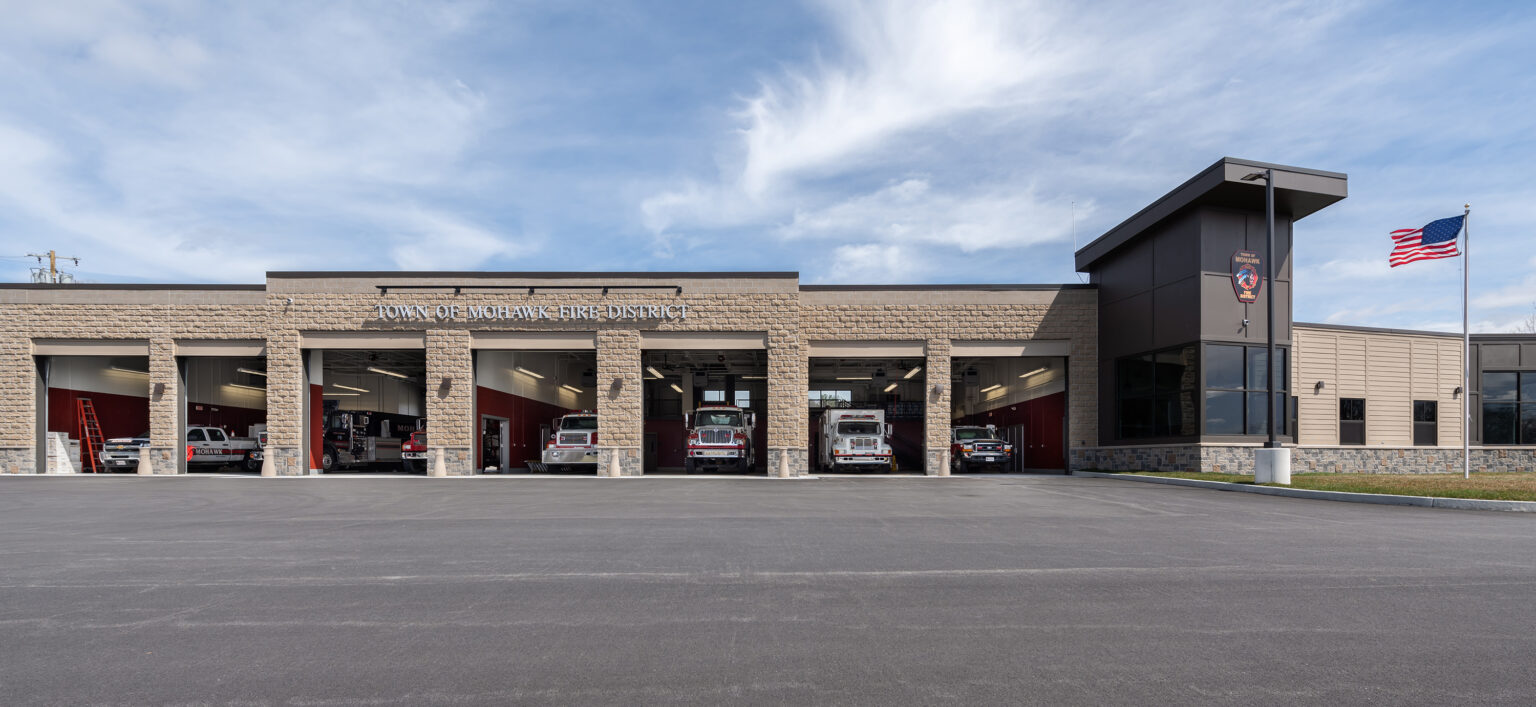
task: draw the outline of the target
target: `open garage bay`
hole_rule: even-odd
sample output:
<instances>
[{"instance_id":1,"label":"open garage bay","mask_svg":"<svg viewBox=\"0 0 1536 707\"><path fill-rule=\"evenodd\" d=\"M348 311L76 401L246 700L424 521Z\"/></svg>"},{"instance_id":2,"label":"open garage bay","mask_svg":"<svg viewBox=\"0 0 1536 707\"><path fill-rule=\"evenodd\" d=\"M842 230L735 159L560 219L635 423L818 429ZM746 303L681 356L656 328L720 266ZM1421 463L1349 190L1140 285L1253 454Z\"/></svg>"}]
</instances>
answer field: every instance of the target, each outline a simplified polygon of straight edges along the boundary
<instances>
[{"instance_id":1,"label":"open garage bay","mask_svg":"<svg viewBox=\"0 0 1536 707\"><path fill-rule=\"evenodd\" d=\"M1060 476L781 480L400 478L0 478L0 646L0 702L6 704L352 704L657 703L1530 704L1536 645L1536 517L1318 502Z\"/></svg>"}]
</instances>

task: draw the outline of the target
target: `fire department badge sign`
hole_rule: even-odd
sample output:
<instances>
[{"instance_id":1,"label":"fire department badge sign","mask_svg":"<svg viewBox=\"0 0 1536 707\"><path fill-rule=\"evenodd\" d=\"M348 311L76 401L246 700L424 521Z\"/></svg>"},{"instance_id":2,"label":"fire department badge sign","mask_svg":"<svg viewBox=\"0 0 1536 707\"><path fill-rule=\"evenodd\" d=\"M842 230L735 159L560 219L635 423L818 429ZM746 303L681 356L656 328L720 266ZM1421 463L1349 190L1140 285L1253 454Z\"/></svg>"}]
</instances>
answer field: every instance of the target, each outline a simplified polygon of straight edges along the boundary
<instances>
[{"instance_id":1,"label":"fire department badge sign","mask_svg":"<svg viewBox=\"0 0 1536 707\"><path fill-rule=\"evenodd\" d=\"M1247 251L1238 251L1233 254L1231 264L1232 281L1238 301L1247 304L1255 302L1261 286L1262 279L1261 272L1262 260L1258 253Z\"/></svg>"}]
</instances>

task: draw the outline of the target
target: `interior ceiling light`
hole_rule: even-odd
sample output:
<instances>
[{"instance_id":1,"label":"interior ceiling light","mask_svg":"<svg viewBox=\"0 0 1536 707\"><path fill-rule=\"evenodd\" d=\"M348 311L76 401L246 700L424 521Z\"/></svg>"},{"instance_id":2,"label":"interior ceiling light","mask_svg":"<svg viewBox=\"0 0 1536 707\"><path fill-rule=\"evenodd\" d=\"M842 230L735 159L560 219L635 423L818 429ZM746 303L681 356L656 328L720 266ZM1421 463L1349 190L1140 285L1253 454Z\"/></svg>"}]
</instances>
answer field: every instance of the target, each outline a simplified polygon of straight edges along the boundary
<instances>
[{"instance_id":1,"label":"interior ceiling light","mask_svg":"<svg viewBox=\"0 0 1536 707\"><path fill-rule=\"evenodd\" d=\"M237 372L253 375L265 377L267 376L266 372L248 368L241 367L237 368Z\"/></svg>"},{"instance_id":2,"label":"interior ceiling light","mask_svg":"<svg viewBox=\"0 0 1536 707\"><path fill-rule=\"evenodd\" d=\"M660 379L666 377L654 367L650 366L646 366L645 370L655 378L653 379Z\"/></svg>"},{"instance_id":3,"label":"interior ceiling light","mask_svg":"<svg viewBox=\"0 0 1536 707\"><path fill-rule=\"evenodd\" d=\"M873 380L868 375L863 377L838 377L834 380L841 381L868 381Z\"/></svg>"},{"instance_id":4,"label":"interior ceiling light","mask_svg":"<svg viewBox=\"0 0 1536 707\"><path fill-rule=\"evenodd\" d=\"M149 375L148 370L138 370L114 365L109 367L110 370L141 375Z\"/></svg>"},{"instance_id":5,"label":"interior ceiling light","mask_svg":"<svg viewBox=\"0 0 1536 707\"><path fill-rule=\"evenodd\" d=\"M922 366L915 366L904 375L903 378L904 380L908 380L912 378L916 375L922 370Z\"/></svg>"},{"instance_id":6,"label":"interior ceiling light","mask_svg":"<svg viewBox=\"0 0 1536 707\"><path fill-rule=\"evenodd\" d=\"M396 372L370 366L366 370L376 373L401 379L408 379L409 376Z\"/></svg>"},{"instance_id":7,"label":"interior ceiling light","mask_svg":"<svg viewBox=\"0 0 1536 707\"><path fill-rule=\"evenodd\" d=\"M683 392L682 388L676 383L668 384L676 393L682 394Z\"/></svg>"},{"instance_id":8,"label":"interior ceiling light","mask_svg":"<svg viewBox=\"0 0 1536 707\"><path fill-rule=\"evenodd\" d=\"M890 392L897 388L898 383L891 383L883 389L883 392L889 393Z\"/></svg>"},{"instance_id":9,"label":"interior ceiling light","mask_svg":"<svg viewBox=\"0 0 1536 707\"><path fill-rule=\"evenodd\" d=\"M228 383L227 386L243 389L263 392L263 394L266 390L266 388L237 383Z\"/></svg>"},{"instance_id":10,"label":"interior ceiling light","mask_svg":"<svg viewBox=\"0 0 1536 707\"><path fill-rule=\"evenodd\" d=\"M337 383L331 383L332 387L345 390L354 391L360 393L366 393L370 392L369 390Z\"/></svg>"},{"instance_id":11,"label":"interior ceiling light","mask_svg":"<svg viewBox=\"0 0 1536 707\"><path fill-rule=\"evenodd\" d=\"M580 389L568 384L562 384L560 387L562 388L578 394L584 392Z\"/></svg>"},{"instance_id":12,"label":"interior ceiling light","mask_svg":"<svg viewBox=\"0 0 1536 707\"><path fill-rule=\"evenodd\" d=\"M360 395L359 393L347 392L325 392L322 397L355 397Z\"/></svg>"},{"instance_id":13,"label":"interior ceiling light","mask_svg":"<svg viewBox=\"0 0 1536 707\"><path fill-rule=\"evenodd\" d=\"M1025 378L1041 373L1048 371L1050 367L1041 367L1034 370L1021 374L1018 378Z\"/></svg>"},{"instance_id":14,"label":"interior ceiling light","mask_svg":"<svg viewBox=\"0 0 1536 707\"><path fill-rule=\"evenodd\" d=\"M518 365L514 370L537 379L544 379L544 376Z\"/></svg>"},{"instance_id":15,"label":"interior ceiling light","mask_svg":"<svg viewBox=\"0 0 1536 707\"><path fill-rule=\"evenodd\" d=\"M763 375L745 375L740 378L746 380L766 380L767 377Z\"/></svg>"},{"instance_id":16,"label":"interior ceiling light","mask_svg":"<svg viewBox=\"0 0 1536 707\"><path fill-rule=\"evenodd\" d=\"M984 393L1001 388L1003 386L1000 384L994 384L987 387L981 389L979 392Z\"/></svg>"}]
</instances>

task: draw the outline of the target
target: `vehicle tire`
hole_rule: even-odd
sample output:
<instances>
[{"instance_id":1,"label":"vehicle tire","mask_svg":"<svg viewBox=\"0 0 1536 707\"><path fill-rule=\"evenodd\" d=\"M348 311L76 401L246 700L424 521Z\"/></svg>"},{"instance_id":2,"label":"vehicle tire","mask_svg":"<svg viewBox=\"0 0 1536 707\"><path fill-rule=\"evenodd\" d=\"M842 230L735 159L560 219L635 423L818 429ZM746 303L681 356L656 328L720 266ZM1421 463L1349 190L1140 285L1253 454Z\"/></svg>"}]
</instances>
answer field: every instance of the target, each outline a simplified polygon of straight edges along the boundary
<instances>
[{"instance_id":1,"label":"vehicle tire","mask_svg":"<svg viewBox=\"0 0 1536 707\"><path fill-rule=\"evenodd\" d=\"M697 465L694 460L686 457L684 465L684 471L685 475L695 474Z\"/></svg>"},{"instance_id":2,"label":"vehicle tire","mask_svg":"<svg viewBox=\"0 0 1536 707\"><path fill-rule=\"evenodd\" d=\"M405 460L402 462L404 471L411 474L417 474L424 473L425 469L425 461L409 460Z\"/></svg>"},{"instance_id":3,"label":"vehicle tire","mask_svg":"<svg viewBox=\"0 0 1536 707\"><path fill-rule=\"evenodd\" d=\"M959 461L958 470L958 474L967 474L971 472L970 466L967 461L963 459Z\"/></svg>"},{"instance_id":4,"label":"vehicle tire","mask_svg":"<svg viewBox=\"0 0 1536 707\"><path fill-rule=\"evenodd\" d=\"M899 473L899 464L895 456L893 454L890 460L889 473L894 474Z\"/></svg>"},{"instance_id":5,"label":"vehicle tire","mask_svg":"<svg viewBox=\"0 0 1536 707\"><path fill-rule=\"evenodd\" d=\"M258 472L261 470L262 462L255 460L251 454L246 454L240 466L244 471L251 472Z\"/></svg>"},{"instance_id":6,"label":"vehicle tire","mask_svg":"<svg viewBox=\"0 0 1536 707\"><path fill-rule=\"evenodd\" d=\"M321 462L321 468L322 472L328 473L332 471L336 468L336 459L333 451L327 450L322 453Z\"/></svg>"}]
</instances>

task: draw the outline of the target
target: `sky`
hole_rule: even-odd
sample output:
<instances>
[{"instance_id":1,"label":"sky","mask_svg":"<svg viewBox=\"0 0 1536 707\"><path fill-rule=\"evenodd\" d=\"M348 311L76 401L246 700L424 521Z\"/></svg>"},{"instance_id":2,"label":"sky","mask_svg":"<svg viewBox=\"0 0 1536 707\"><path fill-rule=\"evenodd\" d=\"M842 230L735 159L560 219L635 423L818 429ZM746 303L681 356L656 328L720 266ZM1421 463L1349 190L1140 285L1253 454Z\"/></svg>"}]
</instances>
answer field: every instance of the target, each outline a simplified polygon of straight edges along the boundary
<instances>
[{"instance_id":1,"label":"sky","mask_svg":"<svg viewBox=\"0 0 1536 707\"><path fill-rule=\"evenodd\" d=\"M1265 2L674 2L411 2L239 3L0 0L0 255L0 281L26 281L34 252L78 256L77 278L93 282L262 282L267 270L798 271L804 283L1067 283L1080 281L1071 253L1225 155L1349 174L1349 198L1298 223L1295 259L1297 321L1460 331L1461 258L1387 267L1388 232L1455 215L1471 203L1472 329L1508 332L1536 310L1536 49L1536 8L1525 3Z\"/></svg>"}]
</instances>

